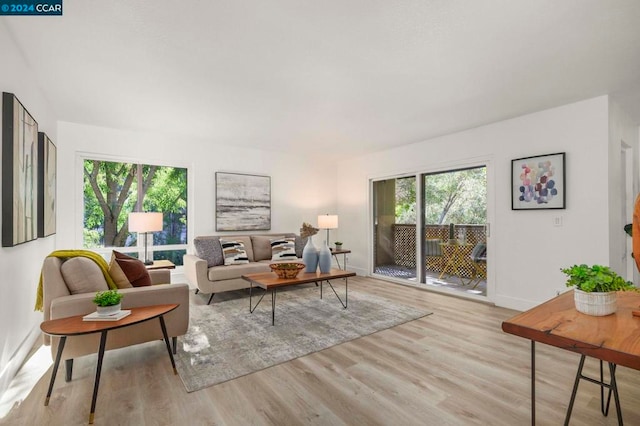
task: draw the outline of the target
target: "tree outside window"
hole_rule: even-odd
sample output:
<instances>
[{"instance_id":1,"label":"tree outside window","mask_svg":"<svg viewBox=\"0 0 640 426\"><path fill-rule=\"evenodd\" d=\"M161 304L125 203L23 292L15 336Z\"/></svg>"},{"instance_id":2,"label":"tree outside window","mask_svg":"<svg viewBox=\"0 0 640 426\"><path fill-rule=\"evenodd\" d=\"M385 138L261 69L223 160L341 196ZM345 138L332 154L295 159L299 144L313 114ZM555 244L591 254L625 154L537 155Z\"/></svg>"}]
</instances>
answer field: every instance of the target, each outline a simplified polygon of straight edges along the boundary
<instances>
[{"instance_id":1,"label":"tree outside window","mask_svg":"<svg viewBox=\"0 0 640 426\"><path fill-rule=\"evenodd\" d=\"M157 250L158 246L187 245L187 169L174 167L114 162L98 160L84 160L84 229L83 240L85 248L98 248L111 247L120 248L137 246L137 234L128 231L128 216L130 212L138 211L163 212L163 232L153 232L154 260L167 259L178 265L182 265L182 257L187 250L181 249Z\"/></svg>"}]
</instances>

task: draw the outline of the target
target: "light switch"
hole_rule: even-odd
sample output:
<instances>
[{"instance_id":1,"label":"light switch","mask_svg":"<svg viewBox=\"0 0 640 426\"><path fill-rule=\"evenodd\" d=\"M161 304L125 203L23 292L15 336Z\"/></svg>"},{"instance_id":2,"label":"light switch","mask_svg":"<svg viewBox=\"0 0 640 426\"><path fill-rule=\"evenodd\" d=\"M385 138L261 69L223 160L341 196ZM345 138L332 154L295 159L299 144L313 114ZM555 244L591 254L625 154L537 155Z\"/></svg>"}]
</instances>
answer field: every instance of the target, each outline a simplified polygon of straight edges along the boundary
<instances>
[{"instance_id":1,"label":"light switch","mask_svg":"<svg viewBox=\"0 0 640 426\"><path fill-rule=\"evenodd\" d=\"M561 216L557 216L553 218L553 223L555 227L559 227L563 226L563 217Z\"/></svg>"}]
</instances>

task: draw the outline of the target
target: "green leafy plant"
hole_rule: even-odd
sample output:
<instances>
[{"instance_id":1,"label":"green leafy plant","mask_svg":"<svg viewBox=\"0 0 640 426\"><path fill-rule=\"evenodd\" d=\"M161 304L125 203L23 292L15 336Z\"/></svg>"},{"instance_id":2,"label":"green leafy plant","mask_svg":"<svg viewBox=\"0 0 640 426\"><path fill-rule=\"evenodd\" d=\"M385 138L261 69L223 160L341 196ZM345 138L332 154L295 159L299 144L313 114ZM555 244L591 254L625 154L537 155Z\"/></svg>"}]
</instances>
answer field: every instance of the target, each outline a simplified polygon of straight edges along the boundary
<instances>
[{"instance_id":1,"label":"green leafy plant","mask_svg":"<svg viewBox=\"0 0 640 426\"><path fill-rule=\"evenodd\" d=\"M339 241L335 241L334 244L337 245L342 245L343 243Z\"/></svg>"},{"instance_id":2,"label":"green leafy plant","mask_svg":"<svg viewBox=\"0 0 640 426\"><path fill-rule=\"evenodd\" d=\"M607 266L597 265L589 266L585 264L575 265L568 267L560 270L569 277L566 283L566 287L575 287L585 292L604 292L637 290L633 283L625 280Z\"/></svg>"},{"instance_id":3,"label":"green leafy plant","mask_svg":"<svg viewBox=\"0 0 640 426\"><path fill-rule=\"evenodd\" d=\"M123 295L119 293L116 289L99 292L97 292L92 302L98 306L103 307L116 305L121 302Z\"/></svg>"}]
</instances>

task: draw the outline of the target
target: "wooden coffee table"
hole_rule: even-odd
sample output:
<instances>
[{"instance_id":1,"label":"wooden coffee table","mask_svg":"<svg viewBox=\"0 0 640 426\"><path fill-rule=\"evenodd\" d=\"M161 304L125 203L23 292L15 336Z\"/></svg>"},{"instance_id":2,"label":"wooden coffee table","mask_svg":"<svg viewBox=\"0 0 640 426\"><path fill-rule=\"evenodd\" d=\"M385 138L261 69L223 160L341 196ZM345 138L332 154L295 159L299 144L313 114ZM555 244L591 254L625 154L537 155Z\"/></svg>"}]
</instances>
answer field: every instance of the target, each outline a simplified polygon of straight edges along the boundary
<instances>
[{"instance_id":1,"label":"wooden coffee table","mask_svg":"<svg viewBox=\"0 0 640 426\"><path fill-rule=\"evenodd\" d=\"M242 278L250 282L250 313L253 313L267 292L271 290L272 304L272 325L275 325L275 305L277 288L309 283L320 283L320 297L322 300L323 290L323 283L326 282L330 287L344 308L348 308L348 278L357 275L353 272L350 272L339 269L331 269L329 273L313 272L301 272L297 277L290 279L279 278L276 274L272 272L251 274L243 275ZM345 298L344 303L333 287L330 280L345 279ZM252 304L252 289L254 285L263 289L264 292L254 307Z\"/></svg>"},{"instance_id":2,"label":"wooden coffee table","mask_svg":"<svg viewBox=\"0 0 640 426\"><path fill-rule=\"evenodd\" d=\"M117 321L83 321L83 315L45 321L39 326L44 333L53 336L59 336L60 340L49 386L44 405L48 406L60 361L67 337L96 333L101 333L101 335L91 408L89 419L89 423L93 424L95 409L103 359L108 331L133 325L153 319L158 318L174 372L177 375L175 363L169 341L163 316L177 308L180 304L167 304L142 307L130 308L131 314Z\"/></svg>"}]
</instances>

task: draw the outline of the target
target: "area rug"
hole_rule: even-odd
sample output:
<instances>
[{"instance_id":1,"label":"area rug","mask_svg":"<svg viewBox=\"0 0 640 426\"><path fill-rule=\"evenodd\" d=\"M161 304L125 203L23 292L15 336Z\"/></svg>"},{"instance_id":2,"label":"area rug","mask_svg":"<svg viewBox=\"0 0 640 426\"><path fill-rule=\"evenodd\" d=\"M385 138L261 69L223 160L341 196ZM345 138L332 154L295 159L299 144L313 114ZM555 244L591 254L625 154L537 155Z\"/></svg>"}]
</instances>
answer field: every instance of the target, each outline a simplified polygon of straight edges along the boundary
<instances>
[{"instance_id":1,"label":"area rug","mask_svg":"<svg viewBox=\"0 0 640 426\"><path fill-rule=\"evenodd\" d=\"M296 288L277 292L275 326L271 326L271 298L268 293L254 312L250 315L248 297L226 301L210 305L190 305L190 325L187 334L179 339L179 349L176 357L177 369L187 391L191 392L233 379L345 342L425 316L431 312L402 305L379 297L356 291L348 291L348 309L344 309L329 287L324 285L324 299L319 298L320 287ZM338 284L335 289L344 301L344 285ZM256 290L257 295L261 294L263 290Z\"/></svg>"}]
</instances>

